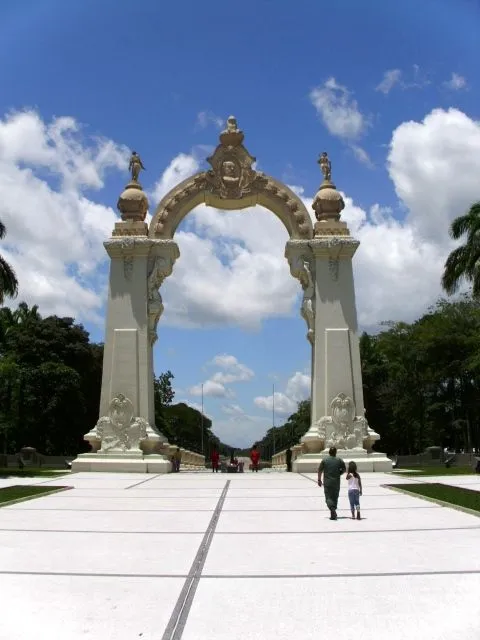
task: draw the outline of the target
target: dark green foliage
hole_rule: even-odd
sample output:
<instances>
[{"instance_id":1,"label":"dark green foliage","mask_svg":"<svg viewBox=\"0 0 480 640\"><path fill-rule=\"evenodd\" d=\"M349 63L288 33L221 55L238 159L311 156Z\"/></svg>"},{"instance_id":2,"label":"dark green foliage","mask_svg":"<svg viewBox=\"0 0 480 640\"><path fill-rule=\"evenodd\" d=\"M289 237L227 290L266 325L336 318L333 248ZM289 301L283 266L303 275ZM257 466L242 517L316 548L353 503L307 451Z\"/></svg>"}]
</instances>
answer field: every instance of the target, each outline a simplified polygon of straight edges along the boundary
<instances>
[{"instance_id":1,"label":"dark green foliage","mask_svg":"<svg viewBox=\"0 0 480 640\"><path fill-rule=\"evenodd\" d=\"M442 279L442 285L447 294L451 295L457 291L461 283L465 281L471 284L473 296L478 299L480 293L480 201L473 204L467 213L454 219L450 227L450 234L453 240L458 240L466 235L465 243L453 250L447 258Z\"/></svg>"},{"instance_id":2,"label":"dark green foliage","mask_svg":"<svg viewBox=\"0 0 480 640\"><path fill-rule=\"evenodd\" d=\"M75 324L73 319L53 316L42 319L36 306L30 309L25 303L21 303L16 311L5 308L0 309L0 431L3 441L3 453L14 453L24 446L31 446L47 455L66 455L88 450L88 444L83 441L83 436L95 423L98 417L103 351L103 346L90 343L88 334L81 325Z\"/></svg>"},{"instance_id":3,"label":"dark green foliage","mask_svg":"<svg viewBox=\"0 0 480 640\"><path fill-rule=\"evenodd\" d=\"M375 336L363 335L360 342L366 415L370 424L381 436L381 448L391 454L413 454L421 452L429 445L437 445L466 450L480 446L480 304L467 295L455 301L441 300L421 318L413 324L399 323L386 323L384 331Z\"/></svg>"},{"instance_id":4,"label":"dark green foliage","mask_svg":"<svg viewBox=\"0 0 480 640\"><path fill-rule=\"evenodd\" d=\"M18 292L18 281L14 270L0 254L0 305L6 297L15 298ZM6 234L6 227L0 220L0 239L3 239Z\"/></svg>"}]
</instances>

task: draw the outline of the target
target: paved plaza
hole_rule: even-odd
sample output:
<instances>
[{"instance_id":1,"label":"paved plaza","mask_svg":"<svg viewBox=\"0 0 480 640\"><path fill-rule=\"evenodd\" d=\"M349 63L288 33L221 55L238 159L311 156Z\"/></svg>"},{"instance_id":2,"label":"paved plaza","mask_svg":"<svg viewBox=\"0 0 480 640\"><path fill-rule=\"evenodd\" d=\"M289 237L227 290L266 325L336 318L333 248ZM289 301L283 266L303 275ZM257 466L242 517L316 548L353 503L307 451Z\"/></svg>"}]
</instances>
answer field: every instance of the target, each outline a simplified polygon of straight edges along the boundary
<instances>
[{"instance_id":1,"label":"paved plaza","mask_svg":"<svg viewBox=\"0 0 480 640\"><path fill-rule=\"evenodd\" d=\"M315 476L269 472L237 474L213 474L204 472L167 475L105 474L77 473L57 479L26 479L21 483L49 485L69 484L73 490L0 508L0 639L53 638L108 640L158 639L209 640L213 638L286 639L318 640L327 633L338 640L422 637L450 640L480 637L478 602L480 590L480 518L389 490L382 484L442 481L446 478L407 479L379 473L363 474L362 522L350 520L345 486L342 491L337 522L330 521ZM479 476L448 478L450 484L480 490ZM0 480L0 487L21 482L14 478Z\"/></svg>"}]
</instances>

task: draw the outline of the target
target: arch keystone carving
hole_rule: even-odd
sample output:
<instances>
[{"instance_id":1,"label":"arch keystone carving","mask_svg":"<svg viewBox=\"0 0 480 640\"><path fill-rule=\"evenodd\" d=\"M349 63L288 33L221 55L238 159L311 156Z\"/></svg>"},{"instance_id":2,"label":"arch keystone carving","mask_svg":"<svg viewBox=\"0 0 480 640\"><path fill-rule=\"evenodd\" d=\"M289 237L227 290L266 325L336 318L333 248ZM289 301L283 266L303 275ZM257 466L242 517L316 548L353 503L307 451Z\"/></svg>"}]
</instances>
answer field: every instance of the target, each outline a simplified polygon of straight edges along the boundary
<instances>
[{"instance_id":1,"label":"arch keystone carving","mask_svg":"<svg viewBox=\"0 0 480 640\"><path fill-rule=\"evenodd\" d=\"M188 212L200 204L204 204L226 210L242 209L257 205L264 206L275 214L284 224L291 239L300 239L307 240L313 238L313 225L309 214L300 198L285 185L265 174L254 169L255 157L251 155L243 145L244 135L237 125L236 119L231 115L227 121L227 127L220 135L220 142L211 157L207 158L212 169L197 174L185 180L167 194L159 204L151 221L149 232L151 238L172 239L176 229Z\"/></svg>"}]
</instances>

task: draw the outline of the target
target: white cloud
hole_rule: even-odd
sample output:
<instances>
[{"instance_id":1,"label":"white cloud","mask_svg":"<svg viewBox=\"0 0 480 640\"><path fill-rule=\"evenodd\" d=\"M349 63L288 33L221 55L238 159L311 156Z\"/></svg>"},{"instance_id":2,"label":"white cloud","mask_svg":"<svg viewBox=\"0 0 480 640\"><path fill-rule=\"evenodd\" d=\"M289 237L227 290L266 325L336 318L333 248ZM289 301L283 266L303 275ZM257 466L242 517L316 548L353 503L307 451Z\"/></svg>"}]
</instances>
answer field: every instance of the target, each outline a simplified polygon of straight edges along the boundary
<instances>
[{"instance_id":1,"label":"white cloud","mask_svg":"<svg viewBox=\"0 0 480 640\"><path fill-rule=\"evenodd\" d=\"M313 89L310 94L310 99L318 114L329 133L335 136L348 141L355 141L363 134L369 125L369 121L359 110L357 101L353 99L350 91L345 87L337 83L336 79L331 77L324 84Z\"/></svg>"},{"instance_id":2,"label":"white cloud","mask_svg":"<svg viewBox=\"0 0 480 640\"><path fill-rule=\"evenodd\" d=\"M237 382L245 382L251 380L254 376L254 372L245 365L239 362L235 356L226 354L218 355L212 360L212 364L224 370L214 373L211 379L222 384L231 384Z\"/></svg>"},{"instance_id":3,"label":"white cloud","mask_svg":"<svg viewBox=\"0 0 480 640\"><path fill-rule=\"evenodd\" d=\"M284 416L294 413L297 409L299 402L310 397L311 389L311 375L297 371L288 381L284 392L275 392L269 396L259 396L254 399L254 404L260 408L272 412L274 408L276 414Z\"/></svg>"},{"instance_id":4,"label":"white cloud","mask_svg":"<svg viewBox=\"0 0 480 640\"><path fill-rule=\"evenodd\" d=\"M448 227L453 218L463 213L474 201L478 200L478 177L480 170L480 128L479 124L457 109L442 110L436 109L426 116L422 122L404 122L393 132L388 159L388 169L397 194L409 211L407 220L421 240L435 243L443 249L450 248L448 233Z\"/></svg>"},{"instance_id":5,"label":"white cloud","mask_svg":"<svg viewBox=\"0 0 480 640\"><path fill-rule=\"evenodd\" d=\"M222 397L233 397L234 393L229 389L226 388L224 384L213 380L208 380L202 383L189 388L188 391L192 396L201 396L203 391L203 395L206 396L221 398Z\"/></svg>"},{"instance_id":6,"label":"white cloud","mask_svg":"<svg viewBox=\"0 0 480 640\"><path fill-rule=\"evenodd\" d=\"M246 382L250 380L254 377L254 372L247 366L239 362L235 356L227 354L221 354L214 357L210 364L222 370L213 373L210 378L203 383L193 386L188 390L191 395L196 396L202 395L202 385L203 387L203 396L220 397L234 397L235 393L225 385L241 382Z\"/></svg>"},{"instance_id":7,"label":"white cloud","mask_svg":"<svg viewBox=\"0 0 480 640\"><path fill-rule=\"evenodd\" d=\"M242 407L237 404L222 405L221 412L227 416L225 419L219 418L215 418L213 427L215 432L222 441L236 447L242 448L249 447L257 439L261 438L267 429L272 426L270 421L264 417L247 414Z\"/></svg>"},{"instance_id":8,"label":"white cloud","mask_svg":"<svg viewBox=\"0 0 480 640\"><path fill-rule=\"evenodd\" d=\"M181 254L175 265L173 274L161 288L165 306L165 314L161 322L188 327L224 325L238 326L251 330L258 330L263 320L270 317L290 316L300 289L298 282L291 277L287 261L284 257L284 249L288 236L282 224L272 213L258 207L238 212L225 212L203 206L194 210L188 217L187 227L177 233L175 237L179 245Z\"/></svg>"},{"instance_id":9,"label":"white cloud","mask_svg":"<svg viewBox=\"0 0 480 640\"><path fill-rule=\"evenodd\" d=\"M367 152L361 147L357 145L352 144L350 147L358 161L363 164L369 168L373 168L373 163Z\"/></svg>"},{"instance_id":10,"label":"white cloud","mask_svg":"<svg viewBox=\"0 0 480 640\"><path fill-rule=\"evenodd\" d=\"M392 69L384 72L383 80L376 86L375 90L387 95L392 89L396 85L401 82L402 72L400 69Z\"/></svg>"},{"instance_id":11,"label":"white cloud","mask_svg":"<svg viewBox=\"0 0 480 640\"><path fill-rule=\"evenodd\" d=\"M216 128L220 130L224 124L224 120L219 116L210 111L202 111L197 114L197 119L196 123L198 128L203 129L207 128L209 124L213 124Z\"/></svg>"},{"instance_id":12,"label":"white cloud","mask_svg":"<svg viewBox=\"0 0 480 640\"><path fill-rule=\"evenodd\" d=\"M465 77L453 71L449 80L444 82L443 86L451 90L456 91L467 88L467 81Z\"/></svg>"},{"instance_id":13,"label":"white cloud","mask_svg":"<svg viewBox=\"0 0 480 640\"><path fill-rule=\"evenodd\" d=\"M407 74L399 69L393 69L385 71L381 82L375 87L375 91L378 91L387 96L394 87L398 87L403 90L416 89L421 89L431 84L431 81L423 74L419 65L415 64L412 66L413 72L412 74Z\"/></svg>"},{"instance_id":14,"label":"white cloud","mask_svg":"<svg viewBox=\"0 0 480 640\"><path fill-rule=\"evenodd\" d=\"M57 118L46 124L35 111L24 111L10 114L0 121L0 217L7 227L8 235L2 246L2 255L16 270L20 284L19 299L38 305L43 314L73 315L78 319L100 321L99 312L104 303L104 281L97 271L106 260L107 256L102 243L112 230L116 217L113 209L91 201L81 193L87 188L97 190L103 187L105 174L109 169L126 169L129 150L110 141L98 138L89 139L82 135L82 129L72 117Z\"/></svg>"}]
</instances>

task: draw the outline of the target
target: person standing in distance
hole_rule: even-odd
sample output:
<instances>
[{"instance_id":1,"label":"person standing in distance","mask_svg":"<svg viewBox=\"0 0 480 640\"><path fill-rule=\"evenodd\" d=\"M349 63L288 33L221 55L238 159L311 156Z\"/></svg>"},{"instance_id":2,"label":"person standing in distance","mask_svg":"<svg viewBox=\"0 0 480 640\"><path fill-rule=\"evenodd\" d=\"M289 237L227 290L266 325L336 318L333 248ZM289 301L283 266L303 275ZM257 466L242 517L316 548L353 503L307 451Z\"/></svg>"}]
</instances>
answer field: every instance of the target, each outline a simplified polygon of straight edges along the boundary
<instances>
[{"instance_id":1,"label":"person standing in distance","mask_svg":"<svg viewBox=\"0 0 480 640\"><path fill-rule=\"evenodd\" d=\"M292 449L289 447L286 452L286 458L287 472L292 472Z\"/></svg>"},{"instance_id":2,"label":"person standing in distance","mask_svg":"<svg viewBox=\"0 0 480 640\"><path fill-rule=\"evenodd\" d=\"M251 461L252 471L258 472L258 467L260 459L260 453L256 445L254 445L251 451L250 456Z\"/></svg>"},{"instance_id":3,"label":"person standing in distance","mask_svg":"<svg viewBox=\"0 0 480 640\"><path fill-rule=\"evenodd\" d=\"M326 504L330 511L330 520L337 520L337 513L336 513L340 488L340 479L342 475L346 470L345 462L340 458L336 458L337 450L334 446L329 449L329 456L323 459L320 464L318 471L318 484L321 488L323 483ZM322 475L323 477L323 482L322 484Z\"/></svg>"},{"instance_id":4,"label":"person standing in distance","mask_svg":"<svg viewBox=\"0 0 480 640\"><path fill-rule=\"evenodd\" d=\"M218 472L219 468L219 457L220 459L219 453L215 447L214 447L211 454L212 470L213 473Z\"/></svg>"}]
</instances>

